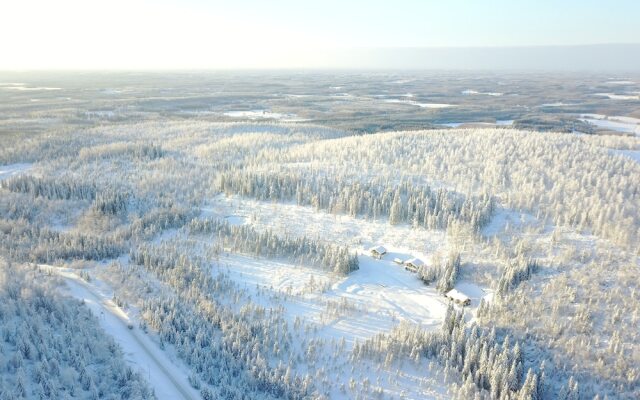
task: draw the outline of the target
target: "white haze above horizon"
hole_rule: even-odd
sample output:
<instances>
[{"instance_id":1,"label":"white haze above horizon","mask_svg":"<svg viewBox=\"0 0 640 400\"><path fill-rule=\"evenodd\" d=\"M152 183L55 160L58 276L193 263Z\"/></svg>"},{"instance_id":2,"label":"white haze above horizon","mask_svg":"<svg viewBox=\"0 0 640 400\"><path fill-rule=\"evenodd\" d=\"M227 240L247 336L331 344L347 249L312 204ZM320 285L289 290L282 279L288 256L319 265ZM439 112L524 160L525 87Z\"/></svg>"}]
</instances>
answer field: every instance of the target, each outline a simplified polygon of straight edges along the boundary
<instances>
[{"instance_id":1,"label":"white haze above horizon","mask_svg":"<svg viewBox=\"0 0 640 400\"><path fill-rule=\"evenodd\" d=\"M634 19L640 12L640 3L628 0L617 1L614 8L609 2L567 0L560 4L548 0L514 2L503 0L480 2L457 0L446 2L402 0L393 3L380 1L304 1L278 0L272 1L242 0L234 2L194 0L181 1L113 0L108 2L71 0L25 0L3 2L0 6L0 43L2 47L0 69L9 70L33 69L176 69L229 68L252 69L275 68L348 68L559 69L584 69L586 63L590 69L640 69L640 58L632 44L640 42L640 29Z\"/></svg>"}]
</instances>

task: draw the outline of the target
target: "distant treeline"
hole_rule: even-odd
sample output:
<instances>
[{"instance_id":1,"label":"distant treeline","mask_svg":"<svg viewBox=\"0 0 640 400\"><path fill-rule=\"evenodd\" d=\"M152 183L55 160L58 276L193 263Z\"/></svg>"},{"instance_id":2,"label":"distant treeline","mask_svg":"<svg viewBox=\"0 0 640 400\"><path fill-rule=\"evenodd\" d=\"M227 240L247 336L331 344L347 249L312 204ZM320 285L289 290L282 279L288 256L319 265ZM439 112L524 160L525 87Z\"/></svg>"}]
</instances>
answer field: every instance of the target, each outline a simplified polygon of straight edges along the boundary
<instances>
[{"instance_id":1,"label":"distant treeline","mask_svg":"<svg viewBox=\"0 0 640 400\"><path fill-rule=\"evenodd\" d=\"M259 232L247 225L232 225L221 219L193 219L188 226L189 232L193 234L209 233L214 235L221 245L235 252L240 252L273 258L288 258L300 263L304 263L343 274L347 274L359 268L357 256L349 252L348 248L335 245L330 245L311 240L305 237L297 238L281 237L270 231Z\"/></svg>"},{"instance_id":2,"label":"distant treeline","mask_svg":"<svg viewBox=\"0 0 640 400\"><path fill-rule=\"evenodd\" d=\"M333 213L364 217L373 219L388 218L391 224L408 223L430 229L446 229L452 221L459 221L469 224L476 231L488 223L495 209L495 202L489 194L478 196L465 196L442 188L434 190L425 185L415 185L410 182L402 182L396 185L356 182L314 174L304 176L294 173L262 173L229 171L222 174L219 181L219 189L227 193L250 197L264 201L295 201L299 205L310 206Z\"/></svg>"}]
</instances>

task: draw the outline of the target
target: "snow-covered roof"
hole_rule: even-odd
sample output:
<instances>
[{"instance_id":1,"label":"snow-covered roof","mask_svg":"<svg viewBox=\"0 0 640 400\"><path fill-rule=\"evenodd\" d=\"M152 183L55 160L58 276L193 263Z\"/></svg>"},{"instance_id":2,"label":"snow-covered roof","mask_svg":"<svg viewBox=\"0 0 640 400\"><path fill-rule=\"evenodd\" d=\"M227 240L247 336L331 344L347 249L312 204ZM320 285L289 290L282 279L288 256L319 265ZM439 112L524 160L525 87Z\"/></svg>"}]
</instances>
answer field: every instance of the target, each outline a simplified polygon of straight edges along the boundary
<instances>
[{"instance_id":1,"label":"snow-covered roof","mask_svg":"<svg viewBox=\"0 0 640 400\"><path fill-rule=\"evenodd\" d=\"M470 301L469 297L463 293L455 289L453 289L446 293L447 297L459 302L463 302Z\"/></svg>"},{"instance_id":2,"label":"snow-covered roof","mask_svg":"<svg viewBox=\"0 0 640 400\"><path fill-rule=\"evenodd\" d=\"M412 258L406 261L405 260L405 264L410 264L415 266L418 267L422 266L424 263L423 261L417 258Z\"/></svg>"},{"instance_id":3,"label":"snow-covered roof","mask_svg":"<svg viewBox=\"0 0 640 400\"><path fill-rule=\"evenodd\" d=\"M379 245L371 248L370 249L371 252L376 252L380 254L383 254L387 252L386 248L383 248L385 247Z\"/></svg>"}]
</instances>

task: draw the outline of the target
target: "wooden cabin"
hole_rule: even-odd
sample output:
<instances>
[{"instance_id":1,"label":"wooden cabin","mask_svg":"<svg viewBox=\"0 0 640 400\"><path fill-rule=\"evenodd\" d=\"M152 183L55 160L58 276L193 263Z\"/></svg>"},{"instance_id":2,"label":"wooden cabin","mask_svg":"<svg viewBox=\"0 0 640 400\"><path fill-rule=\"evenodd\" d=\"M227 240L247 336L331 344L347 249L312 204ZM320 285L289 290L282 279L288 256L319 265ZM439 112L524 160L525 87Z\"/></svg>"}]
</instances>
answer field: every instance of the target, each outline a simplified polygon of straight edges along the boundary
<instances>
[{"instance_id":1,"label":"wooden cabin","mask_svg":"<svg viewBox=\"0 0 640 400\"><path fill-rule=\"evenodd\" d=\"M407 270L412 272L416 272L418 271L420 267L424 265L424 262L421 260L416 258L412 258L404 262L405 268Z\"/></svg>"},{"instance_id":2,"label":"wooden cabin","mask_svg":"<svg viewBox=\"0 0 640 400\"><path fill-rule=\"evenodd\" d=\"M387 250L382 246L378 245L378 246L373 247L369 250L372 257L380 259L387 253Z\"/></svg>"},{"instance_id":3,"label":"wooden cabin","mask_svg":"<svg viewBox=\"0 0 640 400\"><path fill-rule=\"evenodd\" d=\"M471 304L471 300L468 296L461 292L455 289L453 289L448 292L445 295L448 299L460 305L464 306L468 306Z\"/></svg>"}]
</instances>

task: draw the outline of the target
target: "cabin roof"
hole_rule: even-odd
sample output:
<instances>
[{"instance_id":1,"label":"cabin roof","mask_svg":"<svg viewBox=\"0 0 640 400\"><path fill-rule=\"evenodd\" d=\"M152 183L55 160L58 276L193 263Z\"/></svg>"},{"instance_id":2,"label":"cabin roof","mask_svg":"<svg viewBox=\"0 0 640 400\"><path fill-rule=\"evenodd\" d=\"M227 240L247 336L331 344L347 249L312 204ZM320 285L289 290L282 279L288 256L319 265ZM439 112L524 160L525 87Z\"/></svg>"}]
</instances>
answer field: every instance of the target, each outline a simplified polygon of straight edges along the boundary
<instances>
[{"instance_id":1,"label":"cabin roof","mask_svg":"<svg viewBox=\"0 0 640 400\"><path fill-rule=\"evenodd\" d=\"M463 293L455 289L453 289L446 293L446 296L454 300L461 302L470 301L469 297Z\"/></svg>"},{"instance_id":2,"label":"cabin roof","mask_svg":"<svg viewBox=\"0 0 640 400\"><path fill-rule=\"evenodd\" d=\"M413 265L417 267L421 266L425 263L423 261L417 258L412 258L406 261L405 260L405 264L409 264Z\"/></svg>"},{"instance_id":3,"label":"cabin roof","mask_svg":"<svg viewBox=\"0 0 640 400\"><path fill-rule=\"evenodd\" d=\"M371 248L370 249L371 252L376 252L380 254L386 253L388 251L382 246L378 245Z\"/></svg>"}]
</instances>

